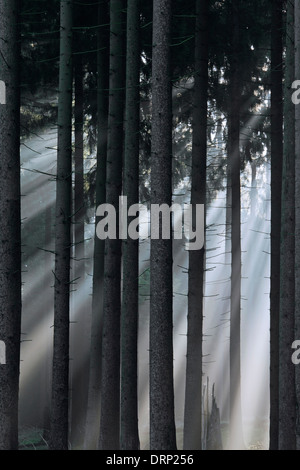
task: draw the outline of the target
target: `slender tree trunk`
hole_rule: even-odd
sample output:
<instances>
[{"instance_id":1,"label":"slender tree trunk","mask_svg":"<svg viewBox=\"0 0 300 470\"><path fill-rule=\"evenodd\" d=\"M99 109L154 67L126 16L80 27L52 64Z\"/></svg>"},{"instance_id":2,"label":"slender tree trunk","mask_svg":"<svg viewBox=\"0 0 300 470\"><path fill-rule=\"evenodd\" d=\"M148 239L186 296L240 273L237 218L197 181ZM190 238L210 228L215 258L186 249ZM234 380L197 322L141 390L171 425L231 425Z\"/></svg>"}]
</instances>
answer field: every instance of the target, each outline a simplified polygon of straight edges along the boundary
<instances>
[{"instance_id":1,"label":"slender tree trunk","mask_svg":"<svg viewBox=\"0 0 300 470\"><path fill-rule=\"evenodd\" d=\"M53 256L51 250L51 245L53 238L53 223L54 209L52 205L47 205L46 198L42 201L46 205L45 212L44 241L44 272L48 274L44 278L43 288L46 296L50 295L52 282L53 260ZM43 415L43 437L47 442L49 441L50 423L50 407L49 405L51 401L51 384L52 362L52 351L51 336L49 331L46 341L46 355L43 366L44 370L40 380L43 382L44 394L45 392L43 404L44 408Z\"/></svg>"},{"instance_id":2,"label":"slender tree trunk","mask_svg":"<svg viewBox=\"0 0 300 470\"><path fill-rule=\"evenodd\" d=\"M190 251L189 258L188 318L187 349L186 381L184 425L184 450L201 450L202 436L202 352L203 318L204 273L205 265L205 248L198 251ZM193 99L193 135L192 158L192 182L191 203L194 207L198 204L206 204L206 165L207 143L207 100L208 78L208 0L196 0L196 32L195 55L195 79Z\"/></svg>"},{"instance_id":3,"label":"slender tree trunk","mask_svg":"<svg viewBox=\"0 0 300 470\"><path fill-rule=\"evenodd\" d=\"M150 282L151 288L150 301L150 450L176 450L176 438L174 412L173 355L173 312L172 305L173 301L172 280L173 276L172 255L172 241L171 236L169 240L151 240L150 270L151 274ZM152 70L152 137L151 160L151 204L166 204L171 207L172 185L172 116L170 66L171 10L171 0L153 0L153 47Z\"/></svg>"},{"instance_id":4,"label":"slender tree trunk","mask_svg":"<svg viewBox=\"0 0 300 470\"><path fill-rule=\"evenodd\" d=\"M72 130L72 0L61 0L60 66L59 75L58 135L57 172L56 199L55 262L55 277L54 318L54 339L53 362L52 390L51 427L50 447L54 450L68 450L68 408L69 386L69 313L70 279L71 209L72 173L72 144L71 140Z\"/></svg>"},{"instance_id":5,"label":"slender tree trunk","mask_svg":"<svg viewBox=\"0 0 300 470\"><path fill-rule=\"evenodd\" d=\"M271 65L272 69L271 74L271 281L270 304L270 344L271 348L270 355L270 450L278 450L279 400L279 319L280 297L280 243L281 221L281 199L282 177L283 141L283 39L283 4L282 0L277 0L272 2L272 50Z\"/></svg>"},{"instance_id":6,"label":"slender tree trunk","mask_svg":"<svg viewBox=\"0 0 300 470\"><path fill-rule=\"evenodd\" d=\"M255 219L256 214L257 196L257 165L255 160L251 160L251 189L250 200L251 208L250 217L252 222L252 224Z\"/></svg>"},{"instance_id":7,"label":"slender tree trunk","mask_svg":"<svg viewBox=\"0 0 300 470\"><path fill-rule=\"evenodd\" d=\"M0 330L1 351L6 354L1 354L0 377L0 450L18 450L18 411L21 311L21 245L20 184L20 77L19 73L20 53L19 20L20 7L18 0L0 0L0 42L1 46L0 61L0 79L1 83L0 104L0 173L1 177L0 194Z\"/></svg>"},{"instance_id":8,"label":"slender tree trunk","mask_svg":"<svg viewBox=\"0 0 300 470\"><path fill-rule=\"evenodd\" d=\"M228 115L228 131L227 154L226 179L226 204L225 227L225 259L226 267L229 266L228 270L230 269L231 263L231 240L232 218L232 195L231 178L230 155L230 143L229 141L231 132L230 131L230 120ZM228 296L229 310L230 308L230 291Z\"/></svg>"},{"instance_id":9,"label":"slender tree trunk","mask_svg":"<svg viewBox=\"0 0 300 470\"><path fill-rule=\"evenodd\" d=\"M120 445L120 323L121 301L121 242L118 237L119 225L117 222L117 240L107 239L105 243L104 292L104 315L102 357L102 379L101 396L102 404L101 408L100 437L99 441L101 450L118 450ZM106 193L106 203L112 205L116 210L118 222L119 197L121 196L122 184L123 100L124 80L122 55L123 51L122 18L122 10L124 6L124 0L111 0L110 5L110 66L108 136Z\"/></svg>"},{"instance_id":10,"label":"slender tree trunk","mask_svg":"<svg viewBox=\"0 0 300 470\"><path fill-rule=\"evenodd\" d=\"M123 242L123 289L121 341L121 448L125 450L139 449L138 416L137 348L138 334L138 314L139 260L139 241L129 238ZM128 0L127 11L127 48L126 89L125 153L124 174L124 188L123 193L127 198L128 207L139 203L139 96L140 62L139 26L140 20L140 0ZM133 219L129 218L128 223Z\"/></svg>"},{"instance_id":11,"label":"slender tree trunk","mask_svg":"<svg viewBox=\"0 0 300 470\"><path fill-rule=\"evenodd\" d=\"M100 405L101 379L101 351L103 327L103 305L104 283L104 259L105 241L98 238L95 233L93 268L93 286L92 309L91 341L88 396L88 400L86 424L85 447L86 450L97 450L99 441ZM106 181L107 131L108 105L105 90L107 88L105 52L102 48L103 46L103 38L99 28L97 40L97 111L98 115L97 128L97 159L96 182L96 208L105 203L106 197L106 191L105 187ZM107 16L107 11L103 12L103 5L99 5L99 25L104 15ZM96 216L96 227L100 219Z\"/></svg>"},{"instance_id":12,"label":"slender tree trunk","mask_svg":"<svg viewBox=\"0 0 300 470\"><path fill-rule=\"evenodd\" d=\"M279 333L280 337L279 358L279 450L294 450L296 446L295 422L296 408L295 383L295 367L291 360L291 347L295 339L294 311L295 307L295 173L295 108L292 102L291 84L293 83L295 74L294 65L294 1L290 0L287 5L286 64L285 74L284 127L284 149L282 195L281 247L280 296L280 318Z\"/></svg>"},{"instance_id":13,"label":"slender tree trunk","mask_svg":"<svg viewBox=\"0 0 300 470\"><path fill-rule=\"evenodd\" d=\"M295 242L296 240L295 247L295 338L297 341L300 337L300 106L297 104L295 111L296 120L295 121ZM295 4L295 79L300 80L300 5L298 0ZM300 371L298 366L295 371L296 377L296 444L297 450L300 450Z\"/></svg>"},{"instance_id":14,"label":"slender tree trunk","mask_svg":"<svg viewBox=\"0 0 300 470\"><path fill-rule=\"evenodd\" d=\"M231 307L230 330L230 445L237 449L244 448L243 438L242 421L241 390L241 203L240 180L240 170L241 166L240 157L240 98L241 90L239 64L240 24L239 1L236 0L232 2L232 48L230 92L230 107L229 160L231 180L232 213L231 246L232 265L231 282Z\"/></svg>"},{"instance_id":15,"label":"slender tree trunk","mask_svg":"<svg viewBox=\"0 0 300 470\"><path fill-rule=\"evenodd\" d=\"M80 298L80 286L84 280L85 273L84 224L85 211L84 204L84 131L83 127L84 123L84 73L82 59L82 55L77 55L74 62L75 94L75 108L74 112L75 130L75 140L74 163L75 172L74 199L74 209L73 224L74 234L73 238L74 244L74 270L72 276L75 281L77 288L73 295L74 295L75 304L74 309L79 318L77 323L74 324L73 329L72 359L75 367L72 376L72 408L71 431L71 442L73 447L77 447L83 444L87 397L88 370L86 368L86 356L83 349L78 350L78 344L87 345L87 325L88 321L86 309L78 307Z\"/></svg>"}]
</instances>

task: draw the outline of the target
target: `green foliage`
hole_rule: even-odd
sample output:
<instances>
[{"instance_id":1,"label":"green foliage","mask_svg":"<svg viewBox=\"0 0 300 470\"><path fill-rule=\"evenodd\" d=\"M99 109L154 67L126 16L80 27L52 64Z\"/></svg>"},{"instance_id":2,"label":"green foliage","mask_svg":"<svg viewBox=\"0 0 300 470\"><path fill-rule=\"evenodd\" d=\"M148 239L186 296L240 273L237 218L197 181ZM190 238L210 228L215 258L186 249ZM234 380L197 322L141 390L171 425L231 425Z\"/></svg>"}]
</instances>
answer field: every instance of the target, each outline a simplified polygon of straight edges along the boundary
<instances>
[{"instance_id":1,"label":"green foliage","mask_svg":"<svg viewBox=\"0 0 300 470\"><path fill-rule=\"evenodd\" d=\"M38 451L45 450L49 450L48 444L43 435L44 431L38 428L25 428L20 431L19 436L19 450L33 450Z\"/></svg>"}]
</instances>

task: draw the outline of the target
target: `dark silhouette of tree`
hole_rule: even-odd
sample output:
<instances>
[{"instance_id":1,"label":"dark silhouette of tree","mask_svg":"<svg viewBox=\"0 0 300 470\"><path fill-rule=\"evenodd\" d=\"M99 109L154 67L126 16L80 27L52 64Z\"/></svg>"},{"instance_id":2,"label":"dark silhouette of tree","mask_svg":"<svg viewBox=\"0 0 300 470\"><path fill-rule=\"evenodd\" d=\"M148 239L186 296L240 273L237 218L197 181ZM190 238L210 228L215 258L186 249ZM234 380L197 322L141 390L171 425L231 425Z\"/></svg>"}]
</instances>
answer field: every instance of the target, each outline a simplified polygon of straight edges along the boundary
<instances>
[{"instance_id":1,"label":"dark silhouette of tree","mask_svg":"<svg viewBox=\"0 0 300 470\"><path fill-rule=\"evenodd\" d=\"M202 353L203 319L203 302L205 258L205 247L197 251L190 251L189 256L188 320L187 347L187 358L185 404L184 433L184 449L195 450L201 450L202 434ZM195 208L196 204L206 204L206 171L207 139L207 101L208 79L208 1L197 0L196 5L195 65L195 79L193 95L193 137L192 160L192 174L191 203Z\"/></svg>"},{"instance_id":2,"label":"dark silhouette of tree","mask_svg":"<svg viewBox=\"0 0 300 470\"><path fill-rule=\"evenodd\" d=\"M151 240L150 272L150 386L150 449L155 450L176 450L176 438L174 412L173 357L173 305L172 271L173 267L172 258L172 237L168 240L161 239ZM151 204L167 204L171 207L172 187L172 114L170 66L171 0L153 0L153 45L152 68L152 135L151 158Z\"/></svg>"},{"instance_id":3,"label":"dark silhouette of tree","mask_svg":"<svg viewBox=\"0 0 300 470\"><path fill-rule=\"evenodd\" d=\"M300 134L300 108L297 104L295 111L295 337L296 339L300 338L300 258L300 248L299 244L300 228L300 209L299 205L300 197L300 142L299 138ZM299 81L300 59L300 17L299 2L295 2L295 53L295 79ZM300 448L300 372L297 366L295 372L296 394L296 447L298 451Z\"/></svg>"},{"instance_id":4,"label":"dark silhouette of tree","mask_svg":"<svg viewBox=\"0 0 300 470\"><path fill-rule=\"evenodd\" d=\"M21 313L21 225L20 202L20 62L20 46L19 25L20 3L16 0L8 1L0 0L0 51L0 171L1 177L0 196L0 326L1 353L0 376L0 450L18 450L18 410Z\"/></svg>"},{"instance_id":5,"label":"dark silhouette of tree","mask_svg":"<svg viewBox=\"0 0 300 470\"><path fill-rule=\"evenodd\" d=\"M120 445L120 328L121 302L121 242L118 235L119 230L117 225L117 240L105 239L104 281L104 315L102 353L101 416L100 425L100 436L99 441L101 450L117 450ZM110 66L109 91L108 140L106 175L106 203L113 205L118 215L119 199L122 189L122 161L123 139L123 107L124 77L122 56L123 52L122 11L124 4L124 0L111 0L110 5Z\"/></svg>"},{"instance_id":6,"label":"dark silhouette of tree","mask_svg":"<svg viewBox=\"0 0 300 470\"><path fill-rule=\"evenodd\" d=\"M139 241L128 237L123 243L123 292L121 334L121 448L125 450L139 449L138 420L137 346L138 334L138 319L139 255ZM139 203L139 111L140 51L140 43L139 39L140 33L140 0L129 0L127 7L127 51L126 58L127 62L126 73L125 140L124 173L123 193L127 198L128 208ZM133 219L129 216L128 223Z\"/></svg>"},{"instance_id":7,"label":"dark silhouette of tree","mask_svg":"<svg viewBox=\"0 0 300 470\"><path fill-rule=\"evenodd\" d=\"M296 412L295 379L295 367L291 360L291 347L295 339L295 325L294 321L295 301L295 107L292 101L292 91L291 86L294 80L295 73L294 28L294 0L287 2L286 50L284 96L284 141L282 189L281 249L280 292L279 356L279 450L295 450L296 446L295 421Z\"/></svg>"},{"instance_id":8,"label":"dark silhouette of tree","mask_svg":"<svg viewBox=\"0 0 300 470\"><path fill-rule=\"evenodd\" d=\"M72 212L71 203L72 181L72 80L73 76L72 69L72 10L73 6L71 0L61 0L61 7L60 11L61 17L59 87L58 122L57 182L56 187L55 257L54 318L54 338L53 361L52 392L51 417L50 446L52 450L68 450L68 437L69 375L69 331L70 281L71 218Z\"/></svg>"},{"instance_id":9,"label":"dark silhouette of tree","mask_svg":"<svg viewBox=\"0 0 300 470\"><path fill-rule=\"evenodd\" d=\"M270 321L271 325L270 330L270 342L271 348L270 363L270 450L278 450L279 398L279 319L280 297L280 243L281 221L281 198L282 176L283 142L283 26L283 4L282 0L277 0L272 2L272 24L271 55L271 212L271 281L270 304Z\"/></svg>"},{"instance_id":10,"label":"dark silhouette of tree","mask_svg":"<svg viewBox=\"0 0 300 470\"><path fill-rule=\"evenodd\" d=\"M99 440L100 404L101 380L101 352L103 325L103 304L104 282L104 259L105 241L99 239L95 232L93 266L93 285L91 339L89 377L88 400L86 424L85 445L86 450L97 449ZM106 38L108 34L99 28L97 32L97 160L96 175L95 196L96 208L105 203L106 199L106 166L107 144L108 108L108 95L106 91L108 84L106 61L107 52L104 48L106 44ZM99 4L98 19L99 25L108 15L108 9L107 5ZM96 228L100 219L96 216Z\"/></svg>"}]
</instances>

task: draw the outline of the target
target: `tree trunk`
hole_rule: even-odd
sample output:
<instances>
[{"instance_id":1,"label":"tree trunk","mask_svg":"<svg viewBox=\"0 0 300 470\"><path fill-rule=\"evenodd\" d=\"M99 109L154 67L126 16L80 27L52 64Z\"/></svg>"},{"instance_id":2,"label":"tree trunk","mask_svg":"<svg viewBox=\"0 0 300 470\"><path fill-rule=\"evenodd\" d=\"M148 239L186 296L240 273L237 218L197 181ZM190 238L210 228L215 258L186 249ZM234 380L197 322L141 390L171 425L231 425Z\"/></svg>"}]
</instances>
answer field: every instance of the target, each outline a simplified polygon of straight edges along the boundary
<instances>
[{"instance_id":1,"label":"tree trunk","mask_svg":"<svg viewBox=\"0 0 300 470\"><path fill-rule=\"evenodd\" d=\"M256 217L257 194L257 165L256 161L252 159L251 162L251 184L250 203L251 207L250 218L252 222L253 223ZM248 144L250 147L250 142Z\"/></svg>"},{"instance_id":2,"label":"tree trunk","mask_svg":"<svg viewBox=\"0 0 300 470\"><path fill-rule=\"evenodd\" d=\"M300 337L300 106L297 104L295 111L296 120L295 121L295 242L296 240L295 249L295 338L297 341ZM295 2L295 79L300 79L300 6L299 2ZM296 446L297 450L300 450L300 371L298 366L295 371L296 389Z\"/></svg>"},{"instance_id":3,"label":"tree trunk","mask_svg":"<svg viewBox=\"0 0 300 470\"><path fill-rule=\"evenodd\" d=\"M101 381L101 351L103 327L103 309L104 257L105 241L98 238L95 233L93 268L92 321L89 378L88 399L86 425L85 446L85 450L97 450L99 441L100 405ZM107 130L108 105L105 90L107 86L105 51L103 51L103 38L99 28L97 42L97 111L98 115L97 120L97 159L96 182L96 208L105 203L106 195L105 187L106 179ZM107 16L107 12L103 13L103 5L99 4L99 25L104 14ZM96 217L96 227L99 221L99 217Z\"/></svg>"},{"instance_id":4,"label":"tree trunk","mask_svg":"<svg viewBox=\"0 0 300 470\"><path fill-rule=\"evenodd\" d=\"M197 251L190 251L189 256L188 318L186 380L184 426L184 450L201 450L202 436L202 354L203 319L204 274L205 266L205 248ZM195 80L193 98L193 134L192 157L192 174L191 203L194 207L198 204L206 204L206 165L207 143L207 100L208 78L208 0L196 0L196 32L195 55Z\"/></svg>"},{"instance_id":5,"label":"tree trunk","mask_svg":"<svg viewBox=\"0 0 300 470\"><path fill-rule=\"evenodd\" d=\"M61 1L60 65L59 74L58 136L57 171L56 198L55 261L55 273L54 324L54 339L53 362L52 391L51 426L50 448L54 450L68 450L68 409L69 387L69 306L70 284L71 206L72 176L72 144L71 140L72 130L72 0Z\"/></svg>"},{"instance_id":6,"label":"tree trunk","mask_svg":"<svg viewBox=\"0 0 300 470\"><path fill-rule=\"evenodd\" d=\"M278 450L279 397L279 319L280 297L280 242L281 220L281 199L282 177L283 141L283 65L283 4L282 0L277 0L272 2L272 23L271 92L271 280L270 303L270 345L271 349L270 354L270 450Z\"/></svg>"},{"instance_id":7,"label":"tree trunk","mask_svg":"<svg viewBox=\"0 0 300 470\"><path fill-rule=\"evenodd\" d=\"M294 80L295 73L294 66L294 1L288 1L287 11L286 56L284 113L284 157L283 164L281 240L280 318L279 333L280 331L279 364L279 450L295 450L296 445L295 422L296 408L295 385L295 367L291 359L291 347L295 339L295 324L294 320L295 298L295 174L295 108L292 102L291 86Z\"/></svg>"},{"instance_id":8,"label":"tree trunk","mask_svg":"<svg viewBox=\"0 0 300 470\"><path fill-rule=\"evenodd\" d=\"M236 450L244 448L243 438L242 421L241 392L241 203L240 180L240 170L241 166L240 157L240 98L241 90L239 64L240 24L239 1L235 0L232 4L232 52L230 76L230 120L229 131L229 160L231 180L232 215L231 236L231 250L232 262L231 285L231 307L230 330L230 444Z\"/></svg>"},{"instance_id":9,"label":"tree trunk","mask_svg":"<svg viewBox=\"0 0 300 470\"><path fill-rule=\"evenodd\" d=\"M171 236L169 240L151 240L150 271L151 275L150 280L151 291L150 296L150 450L176 450L176 438L174 412L173 355L173 328L172 255L172 241ZM172 185L172 116L170 66L171 12L171 0L153 0L153 46L152 69L152 137L151 160L151 204L166 204L171 207Z\"/></svg>"},{"instance_id":10,"label":"tree trunk","mask_svg":"<svg viewBox=\"0 0 300 470\"><path fill-rule=\"evenodd\" d=\"M123 289L121 343L121 449L126 450L139 449L138 416L137 350L138 332L138 298L139 276L139 241L129 238L123 242ZM139 38L140 4L139 0L128 0L127 13L127 49L126 90L125 153L124 174L124 188L123 193L127 198L128 207L139 203L139 91L140 69L140 47ZM129 217L128 224L134 219Z\"/></svg>"},{"instance_id":11,"label":"tree trunk","mask_svg":"<svg viewBox=\"0 0 300 470\"><path fill-rule=\"evenodd\" d=\"M20 55L19 18L20 8L18 0L0 0L0 29L1 43L0 66L0 80L1 84L0 101L0 173L1 177L0 194L0 332L1 349L5 344L5 350L1 350L0 381L0 450L18 450L18 408L21 315L21 245L20 184L20 77L19 73Z\"/></svg>"},{"instance_id":12,"label":"tree trunk","mask_svg":"<svg viewBox=\"0 0 300 470\"><path fill-rule=\"evenodd\" d=\"M124 79L122 55L123 51L122 18L122 10L124 6L124 0L111 0L110 5L110 66L108 136L106 195L106 203L111 205L116 209L117 217L117 240L107 239L105 240L104 294L104 316L102 354L102 372L100 437L99 441L101 450L118 450L120 445L120 339L121 281L121 243L118 236L119 197L121 196L122 184L123 102Z\"/></svg>"}]
</instances>

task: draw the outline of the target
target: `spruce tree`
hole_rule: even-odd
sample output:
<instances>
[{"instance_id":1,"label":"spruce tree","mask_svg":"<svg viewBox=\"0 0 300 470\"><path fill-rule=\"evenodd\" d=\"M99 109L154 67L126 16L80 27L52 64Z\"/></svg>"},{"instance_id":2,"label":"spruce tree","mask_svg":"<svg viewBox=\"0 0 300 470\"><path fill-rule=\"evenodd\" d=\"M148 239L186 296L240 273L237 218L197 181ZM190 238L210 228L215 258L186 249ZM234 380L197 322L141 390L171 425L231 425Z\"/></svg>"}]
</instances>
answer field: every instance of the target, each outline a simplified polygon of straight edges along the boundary
<instances>
[{"instance_id":1,"label":"spruce tree","mask_svg":"<svg viewBox=\"0 0 300 470\"><path fill-rule=\"evenodd\" d=\"M137 378L138 314L139 262L139 240L128 237L123 243L123 288L121 334L121 448L125 450L139 449L138 420L138 385ZM126 94L125 117L125 142L123 195L127 198L128 208L139 203L139 102L140 58L140 44L139 40L140 32L140 0L129 0L127 6L127 13ZM127 223L130 224L130 217Z\"/></svg>"},{"instance_id":2,"label":"spruce tree","mask_svg":"<svg viewBox=\"0 0 300 470\"><path fill-rule=\"evenodd\" d=\"M71 218L72 212L71 203L72 181L72 91L72 11L73 5L71 0L60 0L60 18L61 24L60 43L59 80L58 130L57 174L56 193L55 251L55 260L54 311L54 338L53 361L52 390L51 417L50 446L52 450L68 450L68 428L69 422L68 418L69 396L69 344L70 302L70 259L71 237Z\"/></svg>"},{"instance_id":3,"label":"spruce tree","mask_svg":"<svg viewBox=\"0 0 300 470\"><path fill-rule=\"evenodd\" d=\"M101 411L99 444L101 450L118 450L120 445L120 327L121 305L121 242L118 236L118 222L117 225L117 239L105 239L104 277L104 309L102 351ZM123 108L124 76L122 54L123 56L123 35L122 12L124 5L124 0L111 0L110 5L110 60L108 132L108 141L106 171L106 203L112 205L119 215L119 199L122 189L122 162L123 140Z\"/></svg>"},{"instance_id":4,"label":"spruce tree","mask_svg":"<svg viewBox=\"0 0 300 470\"><path fill-rule=\"evenodd\" d=\"M0 328L1 353L0 376L0 450L18 450L18 414L19 392L20 337L21 329L21 224L20 201L20 57L19 15L20 11L20 5L18 0L0 0L0 35L1 39L0 68L0 173L1 177L0 194Z\"/></svg>"},{"instance_id":5,"label":"spruce tree","mask_svg":"<svg viewBox=\"0 0 300 470\"><path fill-rule=\"evenodd\" d=\"M172 237L168 240L163 239L151 240L150 271L150 411L150 450L176 450L176 439L174 409L173 360L173 276ZM152 135L151 158L151 204L167 204L170 208L172 195L172 114L170 64L171 14L171 0L153 0L153 44L152 67Z\"/></svg>"},{"instance_id":6,"label":"spruce tree","mask_svg":"<svg viewBox=\"0 0 300 470\"><path fill-rule=\"evenodd\" d=\"M184 436L184 449L195 450L201 450L202 445L202 352L203 318L204 271L205 267L205 247L198 251L190 251L189 256L188 317L187 350L186 384L185 399ZM193 136L192 159L192 184L191 203L195 208L196 204L206 204L206 165L207 143L207 101L208 79L208 1L197 0L196 5L195 59L195 79L193 95Z\"/></svg>"},{"instance_id":7,"label":"spruce tree","mask_svg":"<svg viewBox=\"0 0 300 470\"><path fill-rule=\"evenodd\" d=\"M295 450L296 446L295 421L296 412L295 375L295 367L291 360L291 347L295 339L295 318L294 314L295 308L295 107L292 101L292 90L291 86L294 80L295 74L294 27L294 1L290 0L287 5L286 48L286 60L284 94L284 146L283 159L282 194L281 244L280 295L279 352L279 450Z\"/></svg>"}]
</instances>

